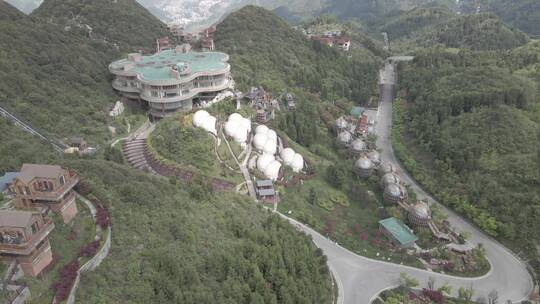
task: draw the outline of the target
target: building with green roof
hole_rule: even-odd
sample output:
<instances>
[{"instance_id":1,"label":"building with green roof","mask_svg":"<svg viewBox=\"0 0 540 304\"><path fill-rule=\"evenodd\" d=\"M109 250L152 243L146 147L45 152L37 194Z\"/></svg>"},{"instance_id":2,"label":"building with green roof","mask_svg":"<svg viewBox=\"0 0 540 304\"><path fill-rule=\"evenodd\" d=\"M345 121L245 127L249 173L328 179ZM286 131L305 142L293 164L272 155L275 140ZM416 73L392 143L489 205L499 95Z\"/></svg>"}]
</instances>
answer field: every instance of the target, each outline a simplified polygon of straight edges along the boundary
<instances>
[{"instance_id":1,"label":"building with green roof","mask_svg":"<svg viewBox=\"0 0 540 304\"><path fill-rule=\"evenodd\" d=\"M379 221L379 229L383 234L387 236L390 241L395 245L401 248L410 248L414 247L414 245L418 238L412 231L412 230L399 220L393 217Z\"/></svg>"},{"instance_id":2,"label":"building with green roof","mask_svg":"<svg viewBox=\"0 0 540 304\"><path fill-rule=\"evenodd\" d=\"M199 52L191 51L189 45L182 45L170 50L164 50L152 55L143 55L139 53L129 54L127 58L116 61L109 65L109 71L115 76L111 86L126 97L132 99L142 100L148 103L152 117L163 117L168 116L178 110L191 110L194 104L203 104L212 99L219 93L230 88L233 83L230 74L229 55L219 52Z\"/></svg>"}]
</instances>

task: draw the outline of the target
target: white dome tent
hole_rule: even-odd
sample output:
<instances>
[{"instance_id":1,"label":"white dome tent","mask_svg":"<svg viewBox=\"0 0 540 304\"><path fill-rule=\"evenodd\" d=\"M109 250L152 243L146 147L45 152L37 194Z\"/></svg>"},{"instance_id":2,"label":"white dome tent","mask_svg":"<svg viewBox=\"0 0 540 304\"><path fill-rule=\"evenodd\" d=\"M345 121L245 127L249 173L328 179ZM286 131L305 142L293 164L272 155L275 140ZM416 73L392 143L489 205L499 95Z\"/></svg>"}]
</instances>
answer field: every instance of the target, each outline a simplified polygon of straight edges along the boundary
<instances>
[{"instance_id":1,"label":"white dome tent","mask_svg":"<svg viewBox=\"0 0 540 304\"><path fill-rule=\"evenodd\" d=\"M251 131L251 122L248 118L243 118L240 114L236 113L232 113L225 124L225 134L230 137L234 139L234 141L241 145L245 145L247 141L249 132Z\"/></svg>"},{"instance_id":2,"label":"white dome tent","mask_svg":"<svg viewBox=\"0 0 540 304\"><path fill-rule=\"evenodd\" d=\"M257 157L257 169L263 173L267 166L275 160L274 156L269 154L263 154Z\"/></svg>"},{"instance_id":3,"label":"white dome tent","mask_svg":"<svg viewBox=\"0 0 540 304\"><path fill-rule=\"evenodd\" d=\"M286 148L281 151L280 156L283 161L285 165L291 167L295 173L297 173L301 171L304 167L304 161L303 156L295 152L292 148Z\"/></svg>"},{"instance_id":4,"label":"white dome tent","mask_svg":"<svg viewBox=\"0 0 540 304\"><path fill-rule=\"evenodd\" d=\"M275 155L277 152L277 133L274 131L263 125L259 125L255 130L255 135L253 141L253 145L257 151L262 152L268 154Z\"/></svg>"},{"instance_id":5,"label":"white dome tent","mask_svg":"<svg viewBox=\"0 0 540 304\"><path fill-rule=\"evenodd\" d=\"M264 172L265 177L271 180L275 181L278 179L281 167L281 163L278 161L276 160L274 160L268 164L264 170L263 174Z\"/></svg>"},{"instance_id":6,"label":"white dome tent","mask_svg":"<svg viewBox=\"0 0 540 304\"><path fill-rule=\"evenodd\" d=\"M262 134L268 133L269 129L266 125L260 125L256 127L255 132L257 134L261 133Z\"/></svg>"},{"instance_id":7,"label":"white dome tent","mask_svg":"<svg viewBox=\"0 0 540 304\"><path fill-rule=\"evenodd\" d=\"M265 144L263 148L264 153L275 155L277 151L277 143L276 141L272 139L268 139Z\"/></svg>"},{"instance_id":8,"label":"white dome tent","mask_svg":"<svg viewBox=\"0 0 540 304\"><path fill-rule=\"evenodd\" d=\"M282 150L280 155L285 165L290 166L292 163L295 155L295 151L292 149L290 148L286 148Z\"/></svg>"},{"instance_id":9,"label":"white dome tent","mask_svg":"<svg viewBox=\"0 0 540 304\"><path fill-rule=\"evenodd\" d=\"M193 117L193 125L196 127L201 128L210 133L217 135L216 126L216 118L207 112L203 110L200 110L195 113Z\"/></svg>"},{"instance_id":10,"label":"white dome tent","mask_svg":"<svg viewBox=\"0 0 540 304\"><path fill-rule=\"evenodd\" d=\"M254 137L253 140L253 145L258 151L262 151L263 150L267 140L266 134L257 133Z\"/></svg>"},{"instance_id":11,"label":"white dome tent","mask_svg":"<svg viewBox=\"0 0 540 304\"><path fill-rule=\"evenodd\" d=\"M290 165L294 172L297 173L301 171L304 167L304 161L303 156L297 153L296 153L292 161L291 165Z\"/></svg>"}]
</instances>

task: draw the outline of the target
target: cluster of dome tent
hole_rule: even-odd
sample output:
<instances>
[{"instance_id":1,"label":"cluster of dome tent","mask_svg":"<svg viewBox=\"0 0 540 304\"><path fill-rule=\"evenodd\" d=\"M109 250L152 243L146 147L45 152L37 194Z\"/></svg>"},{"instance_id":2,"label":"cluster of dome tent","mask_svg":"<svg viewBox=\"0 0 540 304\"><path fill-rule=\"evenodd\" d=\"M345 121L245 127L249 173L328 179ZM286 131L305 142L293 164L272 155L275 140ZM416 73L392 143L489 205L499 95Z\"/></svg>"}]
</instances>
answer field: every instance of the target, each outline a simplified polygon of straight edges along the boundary
<instances>
[{"instance_id":1,"label":"cluster of dome tent","mask_svg":"<svg viewBox=\"0 0 540 304\"><path fill-rule=\"evenodd\" d=\"M278 180L282 164L276 158L278 146L278 140L276 132L263 125L259 125L255 131L255 135L253 139L253 146L260 154L257 159L257 169L263 173L267 179ZM304 166L304 160L302 156L290 148L284 148L279 155L284 164L285 165L291 167L294 172L300 172Z\"/></svg>"},{"instance_id":2,"label":"cluster of dome tent","mask_svg":"<svg viewBox=\"0 0 540 304\"><path fill-rule=\"evenodd\" d=\"M257 169L268 179L275 180L279 178L282 168L282 162L285 166L289 166L296 173L300 172L304 167L304 157L290 148L284 148L278 155L278 137L276 132L263 125L259 125L255 130L255 134L252 141L254 148L259 154L257 158L256 165ZM250 120L237 113L233 113L228 118L223 128L225 135L233 140L244 148L245 148L250 138L249 136L252 130ZM217 135L216 126L216 118L203 110L198 110L193 117L193 125L203 129L212 134Z\"/></svg>"}]
</instances>

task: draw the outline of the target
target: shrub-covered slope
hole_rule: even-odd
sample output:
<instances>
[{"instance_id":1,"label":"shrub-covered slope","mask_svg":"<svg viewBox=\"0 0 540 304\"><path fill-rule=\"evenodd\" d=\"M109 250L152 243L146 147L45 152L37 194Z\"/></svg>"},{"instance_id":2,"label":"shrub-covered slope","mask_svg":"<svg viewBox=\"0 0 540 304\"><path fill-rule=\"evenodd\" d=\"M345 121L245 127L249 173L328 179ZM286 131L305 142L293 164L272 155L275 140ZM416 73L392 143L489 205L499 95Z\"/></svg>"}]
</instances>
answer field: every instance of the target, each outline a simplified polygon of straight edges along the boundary
<instances>
[{"instance_id":1,"label":"shrub-covered slope","mask_svg":"<svg viewBox=\"0 0 540 304\"><path fill-rule=\"evenodd\" d=\"M83 30L88 31L87 24L92 30L93 34L99 38L118 45L122 50L131 51L142 49L153 49L155 40L161 36L167 36L166 26L137 2L134 0L73 0L69 1L63 0L45 0L31 15L64 26L70 26L73 28L83 27Z\"/></svg>"},{"instance_id":2,"label":"shrub-covered slope","mask_svg":"<svg viewBox=\"0 0 540 304\"><path fill-rule=\"evenodd\" d=\"M431 47L434 45L440 45L450 48L462 48L476 50L493 50L510 49L525 44L528 40L527 36L519 30L513 29L507 26L497 17L491 14L479 14L475 15L467 15L451 19L432 28L427 28L425 32L419 35L414 41L417 45L425 47Z\"/></svg>"},{"instance_id":3,"label":"shrub-covered slope","mask_svg":"<svg viewBox=\"0 0 540 304\"><path fill-rule=\"evenodd\" d=\"M5 171L18 170L23 162L60 164L77 171L89 186L92 192L88 197L97 197L109 206L113 224L112 246L108 258L93 272L84 274L77 293L77 301L88 304L107 303L247 303L317 303L326 304L332 302L331 281L325 258L308 237L297 232L293 226L263 210L246 197L230 194L214 194L196 186L192 187L171 183L168 179L155 177L115 163L94 159L83 160L65 159L34 137L29 135L0 119L0 175ZM52 299L38 299L45 302Z\"/></svg>"},{"instance_id":4,"label":"shrub-covered slope","mask_svg":"<svg viewBox=\"0 0 540 304\"><path fill-rule=\"evenodd\" d=\"M248 6L228 16L218 27L216 38L216 45L219 50L226 52L230 55L233 75L242 88L252 85L263 85L276 93L289 86L297 86L313 93L320 93L323 98L331 98L335 96L345 97L351 100L364 100L368 98L375 88L376 82L375 76L380 63L379 58L366 51L353 51L350 59L338 50L324 46L317 42L306 41L300 32L294 30L284 21L265 9L252 6Z\"/></svg>"},{"instance_id":5,"label":"shrub-covered slope","mask_svg":"<svg viewBox=\"0 0 540 304\"><path fill-rule=\"evenodd\" d=\"M538 236L538 203L540 199L540 110L538 94L539 58L534 42L515 50L500 52L472 52L462 51L457 54L440 50L419 53L413 64L404 66L400 74L401 87L408 92L405 111L396 123L400 132L396 136L394 144L396 151L407 168L423 185L443 202L468 217L484 230L519 249L530 258L535 269L540 274L540 264L536 248L540 240Z\"/></svg>"},{"instance_id":6,"label":"shrub-covered slope","mask_svg":"<svg viewBox=\"0 0 540 304\"><path fill-rule=\"evenodd\" d=\"M454 13L445 7L419 7L406 12L401 12L395 15L384 18L382 24L376 26L377 30L381 32L387 32L391 40L396 39L413 34L415 32L435 25L446 21L454 16Z\"/></svg>"}]
</instances>

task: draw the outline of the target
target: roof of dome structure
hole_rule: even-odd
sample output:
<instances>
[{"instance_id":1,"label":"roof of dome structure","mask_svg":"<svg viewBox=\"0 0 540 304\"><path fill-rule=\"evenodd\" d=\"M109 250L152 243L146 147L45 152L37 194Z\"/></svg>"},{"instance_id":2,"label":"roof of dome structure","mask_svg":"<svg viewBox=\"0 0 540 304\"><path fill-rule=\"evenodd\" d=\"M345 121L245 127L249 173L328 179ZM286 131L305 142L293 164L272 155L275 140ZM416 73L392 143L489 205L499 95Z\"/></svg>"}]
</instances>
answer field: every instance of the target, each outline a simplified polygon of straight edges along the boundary
<instances>
[{"instance_id":1,"label":"roof of dome structure","mask_svg":"<svg viewBox=\"0 0 540 304\"><path fill-rule=\"evenodd\" d=\"M351 144L351 149L356 152L360 152L366 149L366 145L364 141L358 138L354 140L353 140Z\"/></svg>"},{"instance_id":2,"label":"roof of dome structure","mask_svg":"<svg viewBox=\"0 0 540 304\"><path fill-rule=\"evenodd\" d=\"M235 121L227 121L224 126L225 132L228 136L234 137L234 135L239 126L238 127L238 123Z\"/></svg>"},{"instance_id":3,"label":"roof of dome structure","mask_svg":"<svg viewBox=\"0 0 540 304\"><path fill-rule=\"evenodd\" d=\"M346 144L350 142L352 138L352 137L351 133L347 131L342 131L344 132L340 132L338 136L338 140L342 143Z\"/></svg>"},{"instance_id":4,"label":"roof of dome structure","mask_svg":"<svg viewBox=\"0 0 540 304\"><path fill-rule=\"evenodd\" d=\"M277 140L277 133L273 130L269 129L266 134L269 139L272 139Z\"/></svg>"},{"instance_id":5,"label":"roof of dome structure","mask_svg":"<svg viewBox=\"0 0 540 304\"><path fill-rule=\"evenodd\" d=\"M233 113L228 117L228 121L239 121L244 119L243 116L238 113Z\"/></svg>"},{"instance_id":6,"label":"roof of dome structure","mask_svg":"<svg viewBox=\"0 0 540 304\"><path fill-rule=\"evenodd\" d=\"M373 164L371 160L366 157L361 157L356 161L355 165L357 168L362 169L368 170L373 168L374 165Z\"/></svg>"},{"instance_id":7,"label":"roof of dome structure","mask_svg":"<svg viewBox=\"0 0 540 304\"><path fill-rule=\"evenodd\" d=\"M246 142L248 137L247 130L243 129L244 128L240 128L236 130L233 136L232 136L237 143L241 144Z\"/></svg>"},{"instance_id":8,"label":"roof of dome structure","mask_svg":"<svg viewBox=\"0 0 540 304\"><path fill-rule=\"evenodd\" d=\"M263 148L264 153L267 153L272 155L276 154L277 148L277 143L275 140L269 139L265 142L265 144Z\"/></svg>"},{"instance_id":9,"label":"roof of dome structure","mask_svg":"<svg viewBox=\"0 0 540 304\"><path fill-rule=\"evenodd\" d=\"M393 172L394 168L392 164L392 163L387 162L383 162L380 166L379 169L381 172L381 173L385 174Z\"/></svg>"},{"instance_id":10,"label":"roof of dome structure","mask_svg":"<svg viewBox=\"0 0 540 304\"><path fill-rule=\"evenodd\" d=\"M391 183L387 185L384 190L385 194L394 198L398 198L402 195L401 190L398 184L392 183Z\"/></svg>"},{"instance_id":11,"label":"roof of dome structure","mask_svg":"<svg viewBox=\"0 0 540 304\"><path fill-rule=\"evenodd\" d=\"M249 132L251 132L251 121L247 118L242 118L240 121L240 125L244 128Z\"/></svg>"},{"instance_id":12,"label":"roof of dome structure","mask_svg":"<svg viewBox=\"0 0 540 304\"><path fill-rule=\"evenodd\" d=\"M430 212L429 207L425 202L419 201L412 207L412 211L414 216L421 219L428 219L430 216Z\"/></svg>"},{"instance_id":13,"label":"roof of dome structure","mask_svg":"<svg viewBox=\"0 0 540 304\"><path fill-rule=\"evenodd\" d=\"M258 133L254 136L253 140L253 144L256 149L260 151L262 151L263 150L267 140L266 134L262 133Z\"/></svg>"},{"instance_id":14,"label":"roof of dome structure","mask_svg":"<svg viewBox=\"0 0 540 304\"><path fill-rule=\"evenodd\" d=\"M377 164L381 162L380 153L378 151L374 150L372 151L370 151L367 156L373 162Z\"/></svg>"},{"instance_id":15,"label":"roof of dome structure","mask_svg":"<svg viewBox=\"0 0 540 304\"><path fill-rule=\"evenodd\" d=\"M387 173L382 177L381 181L384 186L391 184L399 184L399 178L393 173Z\"/></svg>"},{"instance_id":16,"label":"roof of dome structure","mask_svg":"<svg viewBox=\"0 0 540 304\"><path fill-rule=\"evenodd\" d=\"M262 172L264 172L264 170L271 162L275 160L274 156L269 154L263 154L257 157L257 169Z\"/></svg>"},{"instance_id":17,"label":"roof of dome structure","mask_svg":"<svg viewBox=\"0 0 540 304\"><path fill-rule=\"evenodd\" d=\"M281 168L281 164L279 161L275 160L273 160L267 165L263 172L266 177L267 178L273 180L277 180L278 176L279 178L279 173Z\"/></svg>"},{"instance_id":18,"label":"roof of dome structure","mask_svg":"<svg viewBox=\"0 0 540 304\"><path fill-rule=\"evenodd\" d=\"M292 168L294 172L299 172L303 169L304 165L304 160L302 155L297 153L294 156L294 157L291 164L291 168Z\"/></svg>"},{"instance_id":19,"label":"roof of dome structure","mask_svg":"<svg viewBox=\"0 0 540 304\"><path fill-rule=\"evenodd\" d=\"M340 117L336 120L335 124L338 129L344 129L348 127L348 122L346 121L344 117Z\"/></svg>"},{"instance_id":20,"label":"roof of dome structure","mask_svg":"<svg viewBox=\"0 0 540 304\"><path fill-rule=\"evenodd\" d=\"M196 127L201 127L205 119L206 118L211 115L206 111L204 110L198 110L193 116L193 125Z\"/></svg>"},{"instance_id":21,"label":"roof of dome structure","mask_svg":"<svg viewBox=\"0 0 540 304\"><path fill-rule=\"evenodd\" d=\"M285 165L291 165L293 160L295 156L295 152L293 149L289 148L286 148L281 151L280 155Z\"/></svg>"},{"instance_id":22,"label":"roof of dome structure","mask_svg":"<svg viewBox=\"0 0 540 304\"><path fill-rule=\"evenodd\" d=\"M204 129L206 131L215 135L217 135L216 126L216 121L217 121L216 117L209 115L203 122L201 126L200 127Z\"/></svg>"},{"instance_id":23,"label":"roof of dome structure","mask_svg":"<svg viewBox=\"0 0 540 304\"><path fill-rule=\"evenodd\" d=\"M258 134L260 133L263 134L269 131L269 128L265 125L258 125L255 130L255 133Z\"/></svg>"}]
</instances>

